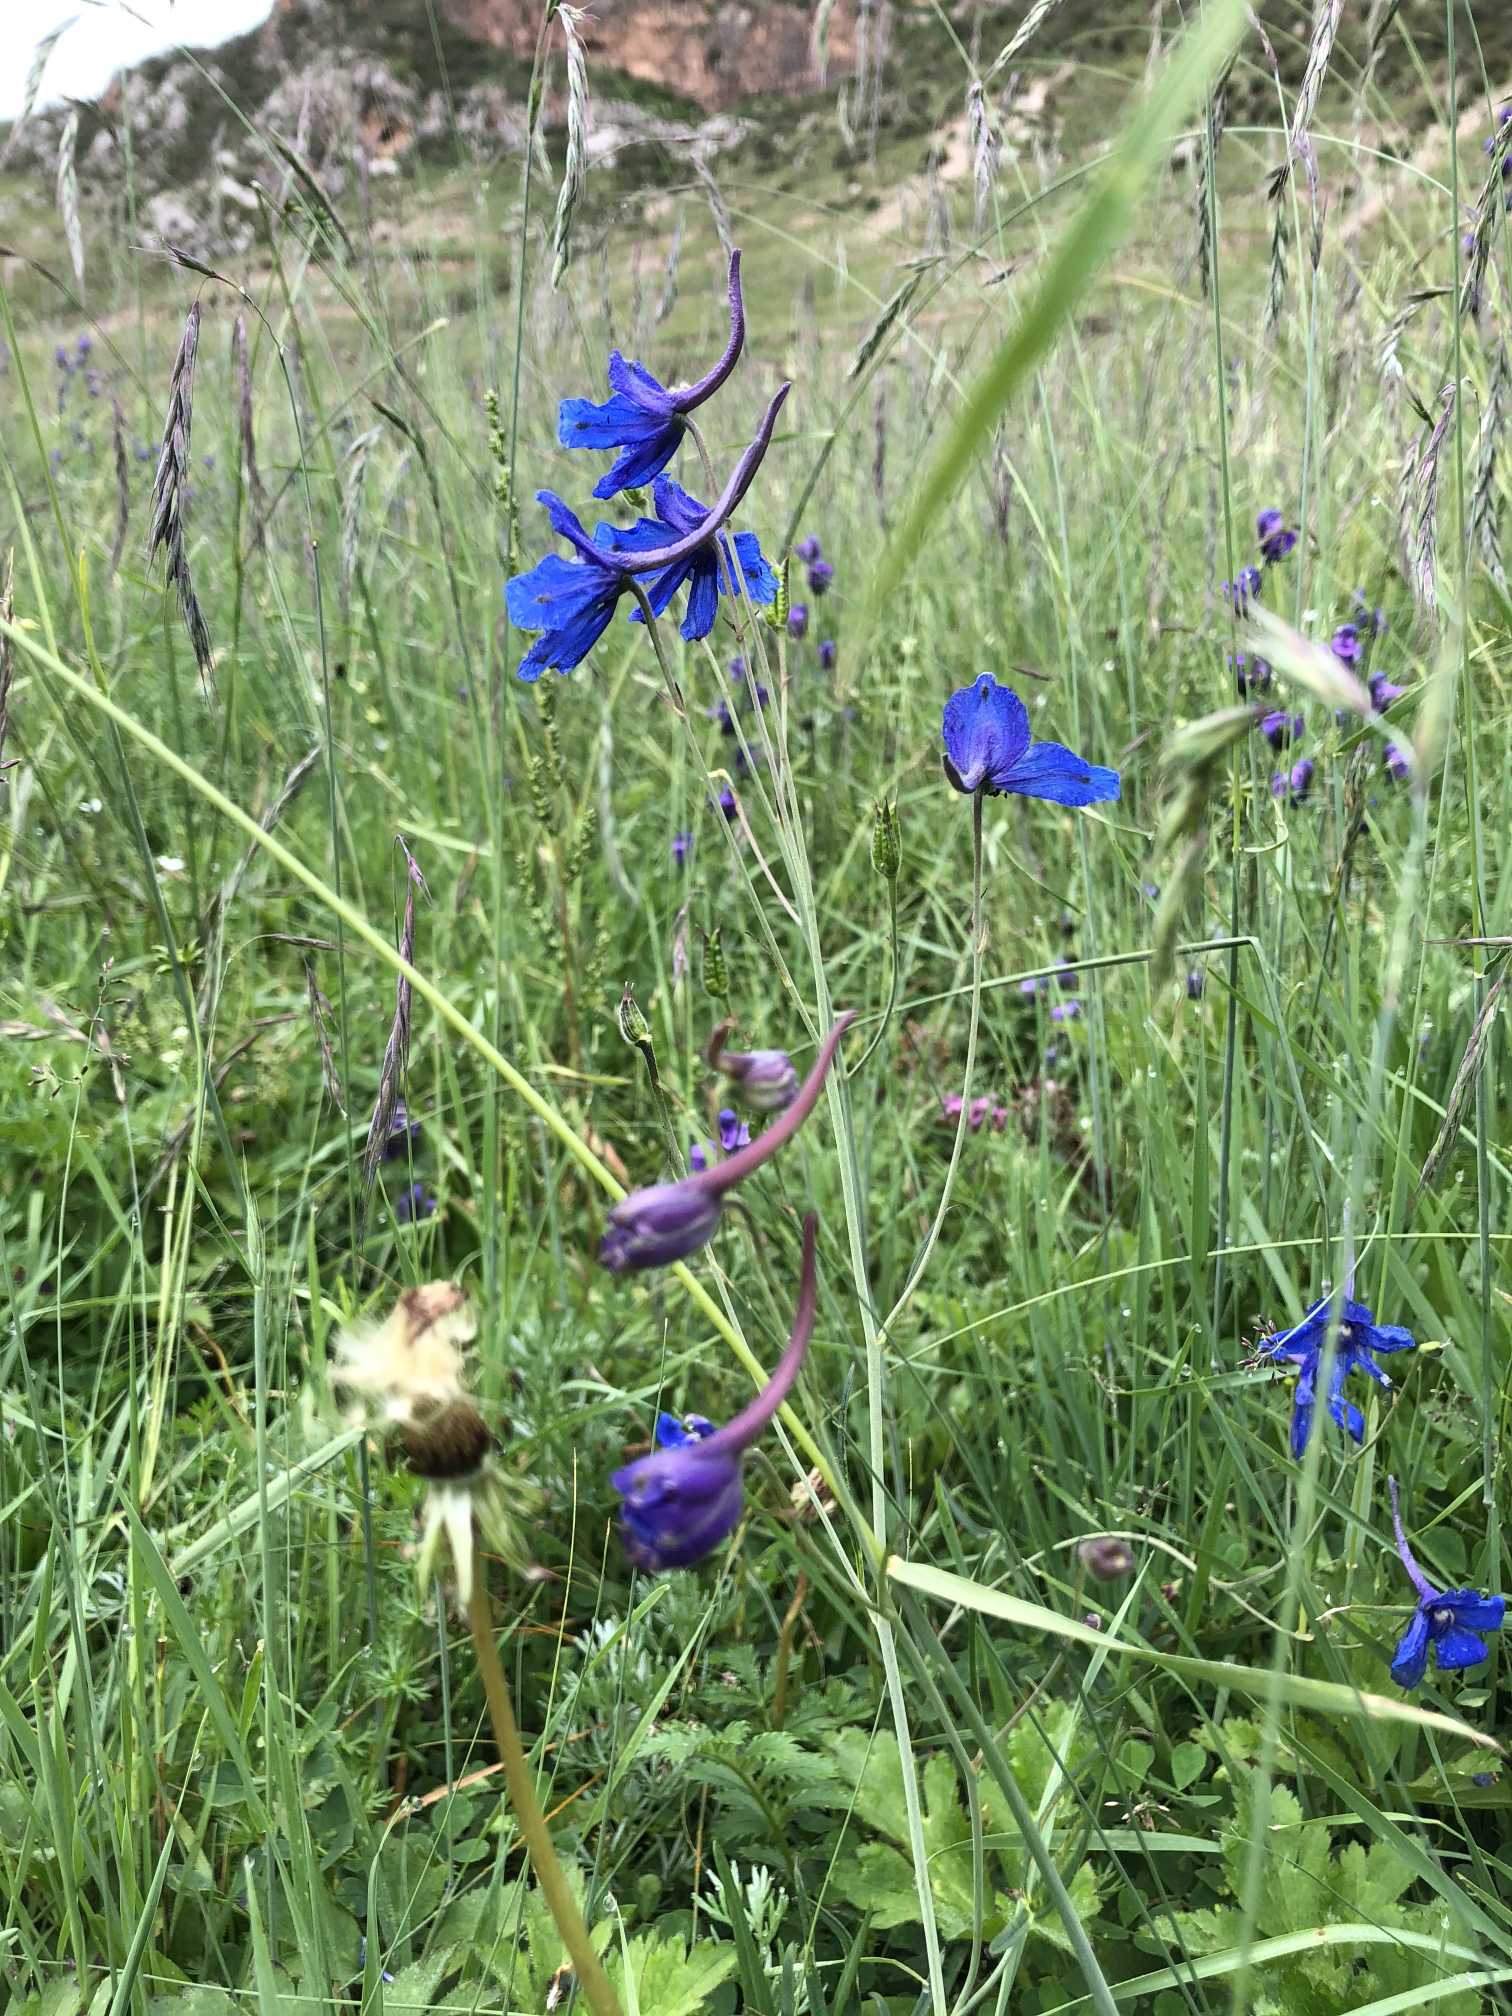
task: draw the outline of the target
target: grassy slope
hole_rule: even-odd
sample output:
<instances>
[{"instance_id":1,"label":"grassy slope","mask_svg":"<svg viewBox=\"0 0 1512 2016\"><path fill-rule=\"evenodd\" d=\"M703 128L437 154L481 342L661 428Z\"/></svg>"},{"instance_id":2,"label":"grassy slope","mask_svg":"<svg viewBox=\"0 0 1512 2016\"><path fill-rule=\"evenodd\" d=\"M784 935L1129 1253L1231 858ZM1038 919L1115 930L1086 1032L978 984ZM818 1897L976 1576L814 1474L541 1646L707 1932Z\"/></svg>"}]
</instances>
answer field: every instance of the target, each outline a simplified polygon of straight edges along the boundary
<instances>
[{"instance_id":1,"label":"grassy slope","mask_svg":"<svg viewBox=\"0 0 1512 2016\"><path fill-rule=\"evenodd\" d=\"M1467 928L1505 931L1510 713L1505 603L1476 583L1448 765L1429 802L1416 889L1410 797L1310 705L1306 741L1321 765L1311 804L1275 806L1254 737L1225 770L1208 853L1186 904L1194 939L1238 927L1250 942L1202 961L1202 998L1115 964L1077 987L1078 1022L1052 1022L1060 993L1023 994L1016 976L1076 959L1139 957L1165 882L1160 754L1173 720L1230 697L1213 582L1262 503L1306 510L1307 537L1274 600L1326 631L1359 581L1387 605L1379 665L1418 690L1437 656L1396 572L1392 487L1414 422L1376 365L1381 333L1424 259L1448 271L1452 220L1413 177L1366 159L1360 203L1386 199L1362 240L1334 211L1314 292L1295 261L1277 337L1262 333L1272 140L1227 140L1216 314L1195 283L1192 188L1166 182L863 657L860 589L954 406L1073 211L1079 149L1113 124L1117 79L1100 71L1080 94L1061 185L1021 210L1011 173L989 264L968 261L890 351L857 405L843 373L923 224L922 203L857 217L847 185L870 176L834 158L819 117L774 189L754 162L720 169L748 249L753 357L709 425L722 467L779 370L799 381L782 438L752 500L770 544L832 427L841 427L802 526L820 533L839 570L808 641L766 672L788 691L788 746L829 991L876 1017L888 992L887 903L867 863L872 800L902 805L901 1012L854 1098L870 1286L884 1309L901 1287L940 1194L965 1046L970 816L940 783L937 706L978 669L1027 667L1038 729L1122 766L1125 797L1087 819L1009 800L988 812L988 977L975 1086L1011 1107L1005 1131L968 1135L942 1246L891 1340L884 1478L908 1552L1075 1617L1129 1602L1121 1629L1156 1651L1384 1687L1405 1591L1383 1510L1385 1472L1403 1479L1423 1554L1442 1581L1504 1586L1503 1486L1481 1507L1482 1398L1505 1385L1506 1039L1498 1037L1466 1139L1437 1192L1408 1209L1480 995ZM222 932L209 924L243 844L180 782L22 666L12 705L0 1261L17 1287L0 1359L1 1856L17 1991L78 2007L148 1925L144 1977L153 1996L251 1989L265 1927L273 1980L308 1997L344 1990L362 1929L412 2000L540 2008L546 1970L513 1936L499 1815L487 1785L402 1817L395 1805L488 1761L457 1636L416 1599L404 1475L331 1453L259 1527L259 1436L272 1482L333 1431L331 1328L354 1306L456 1272L477 1288L478 1378L532 1542L558 1579L512 1597L514 1675L542 1768L599 1889L636 1929L689 1930L709 1839L767 1866L788 1900L773 1945L814 1953L829 1984L869 1909L861 1984L911 2008L923 1959L873 1634L824 1529L781 1517L793 1471L771 1443L739 1547L712 1569L633 1587L607 1531L610 1469L666 1403L723 1414L747 1389L677 1291L610 1283L591 1266L600 1208L475 1055L419 1013L407 1095L425 1131L385 1172L358 1262L349 1199L393 982L277 864L255 857ZM201 696L168 600L139 558L150 464L131 462L132 536L108 575L114 496L107 405L75 375L59 404L57 322L24 281L24 352L40 407L39 445L8 397L18 610L82 663L69 555L84 550L102 674L132 715L260 814L295 762L325 739L337 758L281 816L277 832L385 928L403 902L395 831L428 876L417 961L636 1182L660 1167L658 1116L612 1023L633 978L686 1134L706 1133L719 1097L696 1054L716 1007L699 993L698 934L718 925L733 1007L753 1041L805 1042L817 978L767 776L741 785L758 853L708 806L732 746L701 709L729 689L718 658L690 651L682 732L623 625L586 673L526 694L499 632L506 531L491 499L480 385L508 387L508 198L443 170L404 194L368 264L329 278L297 251L252 268L258 299L298 337L297 442L288 395L264 338L254 373L267 552L250 546L226 354L230 303L209 291L194 431L191 560L220 656ZM959 1619L943 1635L1050 1833L1106 1970L1127 1977L1207 1951L1221 1964L1178 2005L1226 2009L1239 1943L1249 1758L1277 1775L1267 1880L1251 1918L1263 1937L1353 1926L1339 1947L1259 1972L1281 2010L1358 2007L1501 1952L1505 1794L1463 1745L1241 1704L1179 1676L1087 1660L1044 1639ZM704 357L718 338L717 256L699 197L672 317L656 327L667 210L641 254L638 203L604 192L568 289L527 299L518 494L545 480L581 500L585 471L553 447L555 399L597 385L613 337L658 363ZM854 1487L869 1463L837 1156L822 1118L715 1250L756 1354L770 1361L787 1320L790 1207L823 1211L824 1310L802 1412ZM1359 1292L1429 1346L1374 1405L1358 1457L1332 1438L1310 1482L1284 1458L1285 1391L1234 1368L1260 1314L1292 1316L1360 1251ZM1082 1989L985 1773L987 1931L1014 2007L1049 2010ZM953 1983L970 1955L973 1832L960 1767L979 1743L909 1680ZM164 394L183 282L153 275L140 328L99 249L104 324L124 354L100 360L145 448ZM322 1103L302 962L335 1002L347 1124ZM1132 1535L1138 1585L1089 1586L1074 1543L1104 1529ZM1449 373L1453 332L1429 310L1401 351L1425 396ZM1447 599L1463 579L1452 525L1476 407L1445 449L1442 545ZM1497 1666L1429 1695L1494 1730L1504 1719ZM881 206L920 168L910 122L881 136ZM772 1730L783 1614L798 1606L784 1733ZM57 1033L99 1011L122 1070ZM1460 332L1482 396L1496 327ZM395 1223L414 1176L440 1208L420 1226ZM363 397L369 388L412 421L420 454ZM935 1643L922 1617L903 1619L908 1657ZM691 866L669 859L673 831L695 834Z\"/></svg>"}]
</instances>

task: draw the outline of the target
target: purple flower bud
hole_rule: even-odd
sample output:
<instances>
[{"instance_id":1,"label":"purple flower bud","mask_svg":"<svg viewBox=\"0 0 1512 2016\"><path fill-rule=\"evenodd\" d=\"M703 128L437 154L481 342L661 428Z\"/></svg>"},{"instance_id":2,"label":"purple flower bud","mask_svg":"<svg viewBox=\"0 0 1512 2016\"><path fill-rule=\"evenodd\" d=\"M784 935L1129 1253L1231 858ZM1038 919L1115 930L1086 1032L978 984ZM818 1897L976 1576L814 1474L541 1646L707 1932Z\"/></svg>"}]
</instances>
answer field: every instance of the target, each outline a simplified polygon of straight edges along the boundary
<instances>
[{"instance_id":1,"label":"purple flower bud","mask_svg":"<svg viewBox=\"0 0 1512 2016\"><path fill-rule=\"evenodd\" d=\"M1220 591L1228 600L1236 616L1244 616L1248 611L1250 601L1259 595L1264 580L1258 568L1249 566L1241 570L1234 582L1224 580L1220 586Z\"/></svg>"},{"instance_id":2,"label":"purple flower bud","mask_svg":"<svg viewBox=\"0 0 1512 2016\"><path fill-rule=\"evenodd\" d=\"M1377 636L1384 635L1389 628L1389 621L1380 607L1371 607L1363 590L1357 587L1353 595L1353 620L1357 628L1362 631L1368 630Z\"/></svg>"},{"instance_id":3,"label":"purple flower bud","mask_svg":"<svg viewBox=\"0 0 1512 2016\"><path fill-rule=\"evenodd\" d=\"M1272 777L1271 790L1273 798L1285 798L1292 804L1302 803L1308 795L1315 771L1315 765L1311 759L1303 758L1288 772L1278 772Z\"/></svg>"},{"instance_id":4,"label":"purple flower bud","mask_svg":"<svg viewBox=\"0 0 1512 2016\"><path fill-rule=\"evenodd\" d=\"M1186 991L1189 998L1195 1000L1202 998L1205 988L1205 977L1201 969L1193 968L1188 971L1186 982Z\"/></svg>"},{"instance_id":5,"label":"purple flower bud","mask_svg":"<svg viewBox=\"0 0 1512 2016\"><path fill-rule=\"evenodd\" d=\"M1356 662L1361 655L1362 649L1358 627L1353 622L1339 627L1330 639L1330 647L1337 658L1346 665Z\"/></svg>"},{"instance_id":6,"label":"purple flower bud","mask_svg":"<svg viewBox=\"0 0 1512 2016\"><path fill-rule=\"evenodd\" d=\"M687 862L693 847L693 834L687 831L680 831L673 835L671 846L675 866L682 866Z\"/></svg>"},{"instance_id":7,"label":"purple flower bud","mask_svg":"<svg viewBox=\"0 0 1512 2016\"><path fill-rule=\"evenodd\" d=\"M837 648L834 640L826 639L819 642L817 656L820 669L827 672L834 669L837 656Z\"/></svg>"},{"instance_id":8,"label":"purple flower bud","mask_svg":"<svg viewBox=\"0 0 1512 2016\"><path fill-rule=\"evenodd\" d=\"M1393 742L1386 746L1383 761L1385 769L1396 783L1407 782L1411 774L1409 761L1404 752Z\"/></svg>"},{"instance_id":9,"label":"purple flower bud","mask_svg":"<svg viewBox=\"0 0 1512 2016\"><path fill-rule=\"evenodd\" d=\"M1377 713L1384 713L1391 703L1402 695L1405 689L1389 680L1384 673L1377 672L1370 675L1367 683L1373 707Z\"/></svg>"},{"instance_id":10,"label":"purple flower bud","mask_svg":"<svg viewBox=\"0 0 1512 2016\"><path fill-rule=\"evenodd\" d=\"M822 553L821 543L816 535L808 535L793 548L797 558L809 566L821 561Z\"/></svg>"},{"instance_id":11,"label":"purple flower bud","mask_svg":"<svg viewBox=\"0 0 1512 2016\"><path fill-rule=\"evenodd\" d=\"M855 1018L855 1011L845 1011L836 1020L820 1045L816 1059L795 1098L758 1139L741 1147L716 1164L679 1182L653 1185L630 1193L612 1208L599 1253L600 1262L614 1273L665 1265L689 1256L707 1242L718 1225L724 1193L755 1171L789 1139L812 1110L843 1035Z\"/></svg>"},{"instance_id":12,"label":"purple flower bud","mask_svg":"<svg viewBox=\"0 0 1512 2016\"><path fill-rule=\"evenodd\" d=\"M698 1251L711 1237L719 1221L722 1201L693 1177L679 1182L658 1184L633 1192L613 1208L598 1254L602 1265L615 1273L669 1265Z\"/></svg>"},{"instance_id":13,"label":"purple flower bud","mask_svg":"<svg viewBox=\"0 0 1512 2016\"><path fill-rule=\"evenodd\" d=\"M732 787L727 784L721 788L717 801L718 807L727 821L733 821L737 815L737 801Z\"/></svg>"},{"instance_id":14,"label":"purple flower bud","mask_svg":"<svg viewBox=\"0 0 1512 2016\"><path fill-rule=\"evenodd\" d=\"M722 733L733 736L735 729L735 722L727 703L721 698L708 706L705 710L706 716L718 723Z\"/></svg>"},{"instance_id":15,"label":"purple flower bud","mask_svg":"<svg viewBox=\"0 0 1512 2016\"><path fill-rule=\"evenodd\" d=\"M743 657L737 656L730 661L729 671L731 679L736 683L744 681L747 671L746 663Z\"/></svg>"},{"instance_id":16,"label":"purple flower bud","mask_svg":"<svg viewBox=\"0 0 1512 2016\"><path fill-rule=\"evenodd\" d=\"M1286 527L1282 512L1274 507L1259 512L1256 523L1257 535L1262 555L1267 564L1276 564L1295 548L1298 536L1296 530Z\"/></svg>"},{"instance_id":17,"label":"purple flower bud","mask_svg":"<svg viewBox=\"0 0 1512 2016\"><path fill-rule=\"evenodd\" d=\"M1080 1019L1083 1013L1083 1004L1078 998L1056 1003L1050 1010L1051 1021L1062 1023Z\"/></svg>"},{"instance_id":18,"label":"purple flower bud","mask_svg":"<svg viewBox=\"0 0 1512 2016\"><path fill-rule=\"evenodd\" d=\"M1280 749L1301 735L1304 724L1302 715L1289 715L1283 711L1278 710L1266 714L1261 721L1261 732L1272 748Z\"/></svg>"},{"instance_id":19,"label":"purple flower bud","mask_svg":"<svg viewBox=\"0 0 1512 2016\"><path fill-rule=\"evenodd\" d=\"M815 597L822 597L832 583L835 569L831 563L819 558L808 569L808 583L810 591Z\"/></svg>"},{"instance_id":20,"label":"purple flower bud","mask_svg":"<svg viewBox=\"0 0 1512 2016\"><path fill-rule=\"evenodd\" d=\"M696 1141L690 1144L688 1155L689 1167L696 1173L702 1173L709 1167L711 1158L708 1148L705 1144Z\"/></svg>"},{"instance_id":21,"label":"purple flower bud","mask_svg":"<svg viewBox=\"0 0 1512 2016\"><path fill-rule=\"evenodd\" d=\"M691 1565L705 1557L736 1525L742 1510L741 1457L746 1447L764 1430L795 1383L812 1335L816 1308L815 1268L817 1219L811 1212L805 1221L798 1301L790 1337L768 1383L727 1425L716 1431L702 1416L658 1417L657 1450L615 1472L611 1481L623 1500L621 1534L627 1556L634 1565L652 1572Z\"/></svg>"},{"instance_id":22,"label":"purple flower bud","mask_svg":"<svg viewBox=\"0 0 1512 2016\"><path fill-rule=\"evenodd\" d=\"M807 633L809 616L807 606L798 602L790 606L788 618L789 633L793 638L801 640Z\"/></svg>"},{"instance_id":23,"label":"purple flower bud","mask_svg":"<svg viewBox=\"0 0 1512 2016\"><path fill-rule=\"evenodd\" d=\"M758 1112L781 1111L791 1104L798 1091L797 1072L786 1052L775 1049L765 1049L747 1053L723 1051L711 1061L735 1082L748 1103Z\"/></svg>"}]
</instances>

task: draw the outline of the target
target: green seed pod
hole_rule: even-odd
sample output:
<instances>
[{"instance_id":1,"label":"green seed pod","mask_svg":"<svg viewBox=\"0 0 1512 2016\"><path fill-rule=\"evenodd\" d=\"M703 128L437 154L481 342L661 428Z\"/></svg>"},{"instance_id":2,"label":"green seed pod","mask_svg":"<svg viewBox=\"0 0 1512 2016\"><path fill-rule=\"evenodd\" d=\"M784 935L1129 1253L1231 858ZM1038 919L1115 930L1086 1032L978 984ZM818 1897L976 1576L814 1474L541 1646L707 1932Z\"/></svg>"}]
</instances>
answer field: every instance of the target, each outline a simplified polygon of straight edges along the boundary
<instances>
[{"instance_id":1,"label":"green seed pod","mask_svg":"<svg viewBox=\"0 0 1512 2016\"><path fill-rule=\"evenodd\" d=\"M651 1032L643 1013L634 999L632 985L626 982L618 1010L618 1026L622 1039L633 1047L639 1048L650 1041Z\"/></svg>"},{"instance_id":2,"label":"green seed pod","mask_svg":"<svg viewBox=\"0 0 1512 2016\"><path fill-rule=\"evenodd\" d=\"M705 934L703 944L703 982L705 993L715 1000L727 1000L729 991L727 968L722 944L720 928L716 926L713 931Z\"/></svg>"},{"instance_id":3,"label":"green seed pod","mask_svg":"<svg viewBox=\"0 0 1512 2016\"><path fill-rule=\"evenodd\" d=\"M897 880L901 862L901 836L899 816L896 801L883 800L876 801L874 808L874 825L871 856L874 870L891 882Z\"/></svg>"},{"instance_id":4,"label":"green seed pod","mask_svg":"<svg viewBox=\"0 0 1512 2016\"><path fill-rule=\"evenodd\" d=\"M766 619L772 628L782 632L786 629L790 608L789 585L789 573L790 557L785 555L777 571L778 583L776 596L766 613Z\"/></svg>"}]
</instances>

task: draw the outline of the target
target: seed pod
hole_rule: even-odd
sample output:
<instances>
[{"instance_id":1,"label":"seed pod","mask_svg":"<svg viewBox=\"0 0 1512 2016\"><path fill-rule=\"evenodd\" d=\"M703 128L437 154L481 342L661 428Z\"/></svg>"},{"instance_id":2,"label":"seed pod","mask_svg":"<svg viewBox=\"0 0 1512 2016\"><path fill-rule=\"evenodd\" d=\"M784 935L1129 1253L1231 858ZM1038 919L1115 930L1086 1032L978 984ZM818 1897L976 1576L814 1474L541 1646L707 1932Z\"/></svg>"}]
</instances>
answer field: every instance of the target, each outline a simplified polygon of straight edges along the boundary
<instances>
[{"instance_id":1,"label":"seed pod","mask_svg":"<svg viewBox=\"0 0 1512 2016\"><path fill-rule=\"evenodd\" d=\"M634 999L631 985L626 983L618 1010L618 1026L622 1039L631 1046L639 1049L650 1042L651 1031L643 1013Z\"/></svg>"},{"instance_id":2,"label":"seed pod","mask_svg":"<svg viewBox=\"0 0 1512 2016\"><path fill-rule=\"evenodd\" d=\"M711 998L722 1001L727 999L729 990L727 969L722 943L720 927L716 926L713 931L705 934L703 942L703 988Z\"/></svg>"}]
</instances>

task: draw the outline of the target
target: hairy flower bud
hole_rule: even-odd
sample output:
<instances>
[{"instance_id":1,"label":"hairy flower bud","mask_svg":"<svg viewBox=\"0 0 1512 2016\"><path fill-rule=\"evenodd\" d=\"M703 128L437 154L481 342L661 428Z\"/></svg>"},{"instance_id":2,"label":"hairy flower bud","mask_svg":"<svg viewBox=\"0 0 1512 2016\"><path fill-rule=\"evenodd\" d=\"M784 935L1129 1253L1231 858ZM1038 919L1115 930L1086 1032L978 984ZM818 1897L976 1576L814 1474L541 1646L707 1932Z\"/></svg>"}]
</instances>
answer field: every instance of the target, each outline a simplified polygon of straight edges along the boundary
<instances>
[{"instance_id":1,"label":"hairy flower bud","mask_svg":"<svg viewBox=\"0 0 1512 2016\"><path fill-rule=\"evenodd\" d=\"M1131 1549L1125 1541L1111 1536L1099 1536L1082 1541L1078 1549L1079 1556L1088 1573L1098 1579L1109 1580L1120 1579L1131 1573L1135 1565L1135 1558Z\"/></svg>"},{"instance_id":2,"label":"hairy flower bud","mask_svg":"<svg viewBox=\"0 0 1512 2016\"><path fill-rule=\"evenodd\" d=\"M650 1042L651 1032L643 1013L634 998L631 983L626 983L617 1014L618 1026L622 1038L629 1046L641 1049Z\"/></svg>"}]
</instances>

